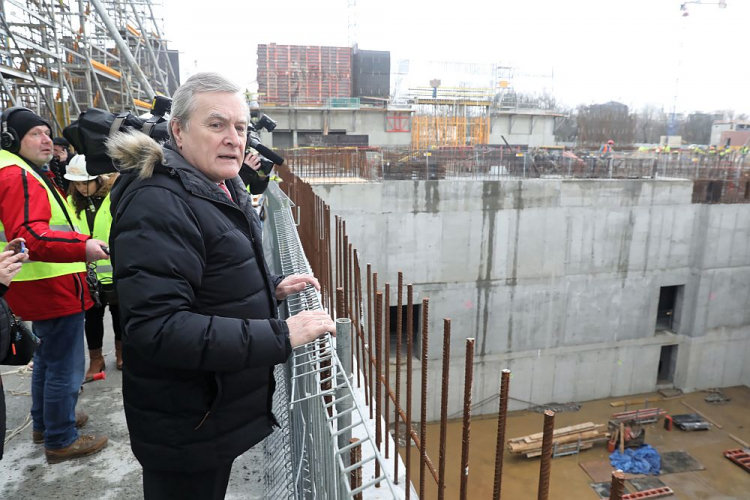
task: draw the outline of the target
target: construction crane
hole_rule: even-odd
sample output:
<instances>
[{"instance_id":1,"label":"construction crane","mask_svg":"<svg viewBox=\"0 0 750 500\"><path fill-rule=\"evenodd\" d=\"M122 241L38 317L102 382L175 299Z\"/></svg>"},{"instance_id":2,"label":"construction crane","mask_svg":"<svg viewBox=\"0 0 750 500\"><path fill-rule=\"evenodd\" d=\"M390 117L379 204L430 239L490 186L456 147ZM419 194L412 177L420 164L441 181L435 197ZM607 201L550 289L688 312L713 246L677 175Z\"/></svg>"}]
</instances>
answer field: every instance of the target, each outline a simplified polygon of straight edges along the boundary
<instances>
[{"instance_id":1,"label":"construction crane","mask_svg":"<svg viewBox=\"0 0 750 500\"><path fill-rule=\"evenodd\" d=\"M677 129L676 110L679 91L679 81L680 71L682 64L682 58L684 39L685 38L684 31L685 26L683 24L683 31L680 36L680 45L678 53L677 74L675 84L675 91L672 110L667 129L667 143L669 143L669 137L676 135ZM727 8L727 0L719 0L715 2L705 2L701 0L691 0L687 1L683 1L680 6L680 10L682 13L682 17L689 17L688 5L692 4L701 5L717 5L722 9Z\"/></svg>"}]
</instances>

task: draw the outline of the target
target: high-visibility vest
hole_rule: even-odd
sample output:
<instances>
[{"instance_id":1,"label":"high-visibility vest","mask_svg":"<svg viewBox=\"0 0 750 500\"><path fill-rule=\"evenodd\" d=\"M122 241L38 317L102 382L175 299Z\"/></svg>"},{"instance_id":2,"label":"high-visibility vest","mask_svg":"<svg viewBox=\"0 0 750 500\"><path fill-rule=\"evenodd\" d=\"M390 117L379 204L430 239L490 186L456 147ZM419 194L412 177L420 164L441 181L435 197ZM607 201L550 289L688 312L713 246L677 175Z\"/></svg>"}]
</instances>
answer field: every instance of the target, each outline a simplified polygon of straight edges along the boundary
<instances>
[{"instance_id":1,"label":"high-visibility vest","mask_svg":"<svg viewBox=\"0 0 750 500\"><path fill-rule=\"evenodd\" d=\"M48 186L40 176L20 157L5 150L0 150L0 169L10 166L18 166L23 170L22 175L34 177L44 188L47 192L51 213L49 224L50 229L54 231L78 231L77 227L71 228L65 213ZM85 262L65 263L60 263L33 261L27 261L22 267L20 272L15 276L14 281L32 281L57 277L69 274L75 274L87 271ZM68 205L65 200L60 198L72 222L76 220L74 212ZM7 241L4 226L0 220L0 241ZM22 210L23 206L17 209Z\"/></svg>"},{"instance_id":2,"label":"high-visibility vest","mask_svg":"<svg viewBox=\"0 0 750 500\"><path fill-rule=\"evenodd\" d=\"M110 210L111 204L110 196L108 193L95 215L93 232L89 232L86 210L82 210L78 216L74 216L74 222L79 226L81 234L89 234L93 238L101 240L105 242L109 245L109 238L112 222L112 218ZM112 263L108 260L100 260L95 262L97 276L100 282L105 283L112 283ZM74 206L70 196L67 201L70 206Z\"/></svg>"}]
</instances>

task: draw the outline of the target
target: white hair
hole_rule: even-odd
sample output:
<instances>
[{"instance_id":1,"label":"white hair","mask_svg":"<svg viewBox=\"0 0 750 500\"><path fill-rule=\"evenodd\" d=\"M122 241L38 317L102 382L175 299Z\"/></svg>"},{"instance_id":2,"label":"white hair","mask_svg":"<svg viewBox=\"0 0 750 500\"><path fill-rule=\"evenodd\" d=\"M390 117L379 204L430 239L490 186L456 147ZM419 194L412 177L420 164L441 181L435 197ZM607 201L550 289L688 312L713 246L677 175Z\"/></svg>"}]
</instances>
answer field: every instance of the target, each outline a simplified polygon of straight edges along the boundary
<instances>
[{"instance_id":1,"label":"white hair","mask_svg":"<svg viewBox=\"0 0 750 500\"><path fill-rule=\"evenodd\" d=\"M196 106L195 96L197 93L220 92L235 94L241 94L241 88L217 73L209 72L202 72L192 76L183 84L177 89L173 96L168 131L172 144L176 146L176 142L172 128L173 122L179 122L184 129L187 129L190 117ZM245 114L249 114L249 110ZM247 102L245 106L247 109Z\"/></svg>"}]
</instances>

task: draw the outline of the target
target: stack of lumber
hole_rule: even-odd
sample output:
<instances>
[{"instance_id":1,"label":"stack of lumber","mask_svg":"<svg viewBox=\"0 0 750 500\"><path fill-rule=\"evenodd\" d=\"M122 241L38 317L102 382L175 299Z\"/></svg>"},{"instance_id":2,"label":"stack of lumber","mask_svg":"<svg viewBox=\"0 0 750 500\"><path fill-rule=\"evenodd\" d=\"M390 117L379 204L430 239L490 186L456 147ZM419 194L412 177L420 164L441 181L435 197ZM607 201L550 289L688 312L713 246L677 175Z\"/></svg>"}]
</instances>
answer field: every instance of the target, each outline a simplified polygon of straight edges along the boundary
<instances>
[{"instance_id":1,"label":"stack of lumber","mask_svg":"<svg viewBox=\"0 0 750 500\"><path fill-rule=\"evenodd\" d=\"M651 421L655 421L666 414L666 410L659 408L646 408L642 409L617 413L613 413L612 416L613 420L620 421L633 421L638 422Z\"/></svg>"},{"instance_id":2,"label":"stack of lumber","mask_svg":"<svg viewBox=\"0 0 750 500\"><path fill-rule=\"evenodd\" d=\"M553 438L553 448L556 444L558 451L581 450L590 449L594 442L606 440L609 438L609 433L598 430L605 425L588 422L554 430ZM508 447L511 453L518 454L522 454L529 458L541 455L543 436L543 432L508 440Z\"/></svg>"}]
</instances>

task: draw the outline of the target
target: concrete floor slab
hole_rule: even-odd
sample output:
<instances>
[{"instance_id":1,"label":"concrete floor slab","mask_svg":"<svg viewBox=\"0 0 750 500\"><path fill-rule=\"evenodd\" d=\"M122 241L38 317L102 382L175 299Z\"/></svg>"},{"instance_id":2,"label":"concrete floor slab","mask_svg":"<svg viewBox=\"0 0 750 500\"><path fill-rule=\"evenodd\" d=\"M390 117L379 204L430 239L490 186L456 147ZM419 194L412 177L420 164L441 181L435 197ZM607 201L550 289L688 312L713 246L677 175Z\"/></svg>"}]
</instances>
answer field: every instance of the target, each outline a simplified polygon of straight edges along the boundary
<instances>
[{"instance_id":1,"label":"concrete floor slab","mask_svg":"<svg viewBox=\"0 0 750 500\"><path fill-rule=\"evenodd\" d=\"M705 392L697 392L651 404L666 409L668 413L685 413L684 400L724 427L702 432L665 431L662 419L657 424L647 425L646 442L661 452L685 451L706 469L662 475L658 478L675 492L675 497L684 500L747 500L750 489L750 475L723 456L723 451L740 446L728 436L732 434L744 440L750 440L750 387L740 386L722 390L733 400L723 405L712 405L704 401ZM553 459L551 469L550 500L582 500L599 498L591 486L592 480L578 463L609 459L605 442L579 454ZM495 418L472 419L469 467L468 498L491 498L493 489L495 449L497 422ZM512 455L505 449L502 488L502 497L512 499L536 498L540 461ZM458 498L459 494L462 428L461 421L451 421L447 430L446 498ZM616 399L605 399L583 403L580 412L557 413L554 426L558 428L585 422L606 423L612 413L619 410L608 405ZM506 437L512 438L542 431L543 418L540 414L519 410L508 414ZM437 464L439 424L429 424L427 436L433 436L427 444L428 454ZM428 476L426 498L436 498L436 485ZM633 395L624 399L638 399L658 396L657 392L645 395ZM418 471L418 459L413 452L412 466Z\"/></svg>"},{"instance_id":2,"label":"concrete floor slab","mask_svg":"<svg viewBox=\"0 0 750 500\"><path fill-rule=\"evenodd\" d=\"M142 499L142 469L132 453L122 401L122 374L115 369L113 332L110 325L106 325L104 351L107 364L107 380L86 384L79 398L78 408L88 413L91 419L81 431L91 434L108 434L109 442L108 447L96 455L49 466L45 459L43 445L34 445L31 440L31 424L27 419L31 404L30 389L31 373L29 369L4 366L0 367L8 412L8 437L14 429L28 425L5 445L5 453L0 465L0 500L35 500L46 499L67 500L128 500ZM263 475L264 458L261 444L235 460L226 499L231 500L251 500L264 498Z\"/></svg>"}]
</instances>

